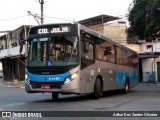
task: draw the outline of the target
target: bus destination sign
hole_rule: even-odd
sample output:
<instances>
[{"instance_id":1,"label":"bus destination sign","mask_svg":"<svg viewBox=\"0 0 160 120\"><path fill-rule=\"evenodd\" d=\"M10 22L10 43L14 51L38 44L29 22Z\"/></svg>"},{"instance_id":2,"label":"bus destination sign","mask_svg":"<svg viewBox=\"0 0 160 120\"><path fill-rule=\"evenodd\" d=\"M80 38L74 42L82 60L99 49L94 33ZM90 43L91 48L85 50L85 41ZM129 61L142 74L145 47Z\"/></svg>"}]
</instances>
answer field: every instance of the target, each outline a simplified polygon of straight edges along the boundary
<instances>
[{"instance_id":1,"label":"bus destination sign","mask_svg":"<svg viewBox=\"0 0 160 120\"><path fill-rule=\"evenodd\" d=\"M55 27L53 28L49 28L51 29L46 28L42 28L38 29L38 34L42 34L55 33L63 33L70 32L70 28L68 27Z\"/></svg>"}]
</instances>

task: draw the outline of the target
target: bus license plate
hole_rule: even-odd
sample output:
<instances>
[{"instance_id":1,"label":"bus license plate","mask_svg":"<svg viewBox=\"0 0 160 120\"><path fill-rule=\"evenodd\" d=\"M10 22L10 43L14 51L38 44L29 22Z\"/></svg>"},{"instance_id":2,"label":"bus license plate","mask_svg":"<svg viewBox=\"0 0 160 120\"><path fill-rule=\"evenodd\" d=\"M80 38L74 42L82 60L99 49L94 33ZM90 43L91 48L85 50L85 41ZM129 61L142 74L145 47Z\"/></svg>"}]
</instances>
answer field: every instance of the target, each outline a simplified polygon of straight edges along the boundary
<instances>
[{"instance_id":1,"label":"bus license plate","mask_svg":"<svg viewBox=\"0 0 160 120\"><path fill-rule=\"evenodd\" d=\"M43 89L50 89L50 85L46 84L42 84L41 87Z\"/></svg>"}]
</instances>

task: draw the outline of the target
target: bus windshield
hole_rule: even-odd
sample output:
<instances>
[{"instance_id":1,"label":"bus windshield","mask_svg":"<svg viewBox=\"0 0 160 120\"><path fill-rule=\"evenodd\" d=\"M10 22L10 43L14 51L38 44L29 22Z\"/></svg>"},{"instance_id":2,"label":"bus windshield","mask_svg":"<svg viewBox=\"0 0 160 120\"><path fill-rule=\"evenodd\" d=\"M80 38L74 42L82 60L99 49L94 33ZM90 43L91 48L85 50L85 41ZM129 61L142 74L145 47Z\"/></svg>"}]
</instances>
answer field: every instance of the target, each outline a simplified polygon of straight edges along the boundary
<instances>
[{"instance_id":1,"label":"bus windshield","mask_svg":"<svg viewBox=\"0 0 160 120\"><path fill-rule=\"evenodd\" d=\"M29 52L28 61L28 65L31 66L63 66L74 65L78 63L79 62L78 49L78 41L77 36L68 36L63 35L59 36L49 37L44 37L30 38Z\"/></svg>"}]
</instances>

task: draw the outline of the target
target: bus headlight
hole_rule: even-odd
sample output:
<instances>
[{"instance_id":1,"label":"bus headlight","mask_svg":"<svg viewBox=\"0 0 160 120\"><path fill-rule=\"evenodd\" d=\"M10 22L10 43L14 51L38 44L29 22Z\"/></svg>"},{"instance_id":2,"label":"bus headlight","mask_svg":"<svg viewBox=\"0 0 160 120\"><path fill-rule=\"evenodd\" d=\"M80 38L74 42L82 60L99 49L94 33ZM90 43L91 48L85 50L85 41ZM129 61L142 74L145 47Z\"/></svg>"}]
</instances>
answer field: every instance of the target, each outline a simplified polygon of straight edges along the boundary
<instances>
[{"instance_id":1,"label":"bus headlight","mask_svg":"<svg viewBox=\"0 0 160 120\"><path fill-rule=\"evenodd\" d=\"M78 72L71 75L71 80L73 80L77 78L78 76Z\"/></svg>"},{"instance_id":2,"label":"bus headlight","mask_svg":"<svg viewBox=\"0 0 160 120\"><path fill-rule=\"evenodd\" d=\"M78 78L79 74L77 71L76 73L74 73L67 78L66 79L64 83L66 84L67 83Z\"/></svg>"}]
</instances>

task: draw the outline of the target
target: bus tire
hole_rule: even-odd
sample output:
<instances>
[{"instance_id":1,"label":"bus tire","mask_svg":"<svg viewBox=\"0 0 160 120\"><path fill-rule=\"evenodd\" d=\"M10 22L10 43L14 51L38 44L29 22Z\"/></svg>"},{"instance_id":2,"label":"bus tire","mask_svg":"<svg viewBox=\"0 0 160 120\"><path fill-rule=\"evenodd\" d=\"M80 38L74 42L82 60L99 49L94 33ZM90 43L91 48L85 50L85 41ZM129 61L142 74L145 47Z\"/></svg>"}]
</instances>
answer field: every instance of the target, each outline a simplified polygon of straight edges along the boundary
<instances>
[{"instance_id":1,"label":"bus tire","mask_svg":"<svg viewBox=\"0 0 160 120\"><path fill-rule=\"evenodd\" d=\"M59 94L54 92L52 92L52 100L58 100Z\"/></svg>"},{"instance_id":2,"label":"bus tire","mask_svg":"<svg viewBox=\"0 0 160 120\"><path fill-rule=\"evenodd\" d=\"M126 80L125 82L125 86L123 92L125 94L127 94L129 90L129 80Z\"/></svg>"},{"instance_id":3,"label":"bus tire","mask_svg":"<svg viewBox=\"0 0 160 120\"><path fill-rule=\"evenodd\" d=\"M96 80L94 86L94 91L93 96L95 99L99 99L102 95L102 85L99 78L96 78Z\"/></svg>"}]
</instances>

